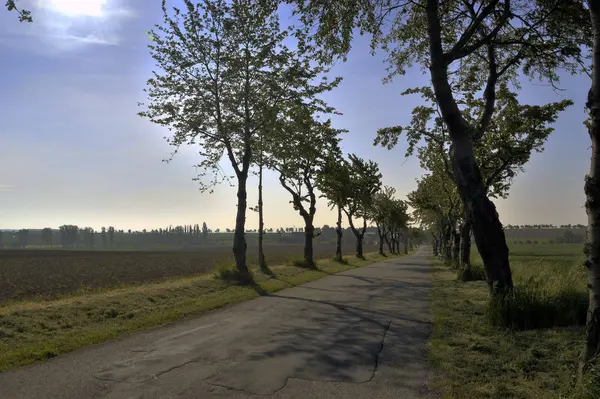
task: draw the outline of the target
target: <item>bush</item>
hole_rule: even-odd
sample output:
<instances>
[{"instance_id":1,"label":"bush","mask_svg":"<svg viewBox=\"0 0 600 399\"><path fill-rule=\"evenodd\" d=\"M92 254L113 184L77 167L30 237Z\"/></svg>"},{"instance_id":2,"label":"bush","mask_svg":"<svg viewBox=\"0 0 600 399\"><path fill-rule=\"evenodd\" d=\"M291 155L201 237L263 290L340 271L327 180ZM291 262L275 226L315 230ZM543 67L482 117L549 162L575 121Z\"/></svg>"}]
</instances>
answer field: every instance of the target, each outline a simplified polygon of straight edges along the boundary
<instances>
[{"instance_id":1,"label":"bush","mask_svg":"<svg viewBox=\"0 0 600 399\"><path fill-rule=\"evenodd\" d=\"M348 259L344 257L343 256L341 260L339 260L334 256L330 259L332 259L332 261L345 265L348 265L349 263Z\"/></svg>"},{"instance_id":2,"label":"bush","mask_svg":"<svg viewBox=\"0 0 600 399\"><path fill-rule=\"evenodd\" d=\"M474 263L468 268L464 268L458 272L457 277L458 280L463 282L476 281L486 281L486 276L484 266L478 263Z\"/></svg>"},{"instance_id":3,"label":"bush","mask_svg":"<svg viewBox=\"0 0 600 399\"><path fill-rule=\"evenodd\" d=\"M507 328L513 330L525 330L565 326L585 325L588 302L587 294L572 287L564 286L559 290L553 291L542 285L539 280L531 278L524 283L514 287L511 293L503 296L491 297L488 301L487 317L492 325Z\"/></svg>"},{"instance_id":4,"label":"bush","mask_svg":"<svg viewBox=\"0 0 600 399\"><path fill-rule=\"evenodd\" d=\"M314 265L310 265L303 259L305 258L293 258L291 259L290 260L290 264L293 266L306 269L314 270L318 269L317 268L316 262Z\"/></svg>"},{"instance_id":5,"label":"bush","mask_svg":"<svg viewBox=\"0 0 600 399\"><path fill-rule=\"evenodd\" d=\"M585 373L581 381L581 383L576 386L571 399L596 399L600 397L600 359L594 362L593 362L587 373Z\"/></svg>"},{"instance_id":6,"label":"bush","mask_svg":"<svg viewBox=\"0 0 600 399\"><path fill-rule=\"evenodd\" d=\"M213 272L213 277L231 284L246 285L252 284L254 280L253 275L251 270L248 271L248 276L241 273L234 264L228 263L221 263L216 266Z\"/></svg>"}]
</instances>

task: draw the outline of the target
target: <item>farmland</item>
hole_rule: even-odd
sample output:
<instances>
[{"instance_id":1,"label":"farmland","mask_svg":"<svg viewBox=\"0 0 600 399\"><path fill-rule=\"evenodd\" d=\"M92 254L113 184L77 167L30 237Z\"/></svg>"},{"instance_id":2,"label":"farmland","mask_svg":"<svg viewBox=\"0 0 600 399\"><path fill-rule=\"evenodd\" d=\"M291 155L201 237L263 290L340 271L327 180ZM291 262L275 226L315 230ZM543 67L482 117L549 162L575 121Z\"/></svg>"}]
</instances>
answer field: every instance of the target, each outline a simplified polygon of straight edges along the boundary
<instances>
[{"instance_id":1,"label":"farmland","mask_svg":"<svg viewBox=\"0 0 600 399\"><path fill-rule=\"evenodd\" d=\"M231 247L209 247L192 251L94 251L42 250L8 250L0 251L0 301L19 300L36 297L48 299L63 295L138 284L191 275L207 273L216 266L232 261ZM303 246L291 244L272 244L265 247L268 264L277 265L302 256ZM329 258L335 253L335 245L327 243L315 243L315 258ZM257 258L257 247L248 246L248 261L250 266L254 265ZM365 252L372 252L376 250L373 246L365 242ZM344 251L349 252L350 248L346 247Z\"/></svg>"},{"instance_id":2,"label":"farmland","mask_svg":"<svg viewBox=\"0 0 600 399\"><path fill-rule=\"evenodd\" d=\"M514 244L510 241L511 264L516 290L528 297L521 303L528 323L552 323L555 327L530 329L517 325L509 329L492 326L490 322L489 292L485 281L459 282L455 271L443 266L436 266L433 302L434 334L430 342L430 361L441 373L437 383L449 397L470 398L546 398L567 397L572 394L577 362L583 344L585 316L587 309L586 271L583 266L582 244ZM480 275L483 271L478 253L473 249L473 267ZM587 392L583 397L597 397L598 392Z\"/></svg>"}]
</instances>

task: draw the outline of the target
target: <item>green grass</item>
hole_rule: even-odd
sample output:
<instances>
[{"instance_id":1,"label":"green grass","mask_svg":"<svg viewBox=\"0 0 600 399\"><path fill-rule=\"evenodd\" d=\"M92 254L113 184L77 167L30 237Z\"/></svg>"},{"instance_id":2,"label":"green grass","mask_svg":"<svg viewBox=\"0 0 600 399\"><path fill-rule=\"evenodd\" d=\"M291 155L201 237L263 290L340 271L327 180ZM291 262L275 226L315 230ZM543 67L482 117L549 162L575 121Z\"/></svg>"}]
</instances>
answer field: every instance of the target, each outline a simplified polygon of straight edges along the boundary
<instances>
[{"instance_id":1,"label":"green grass","mask_svg":"<svg viewBox=\"0 0 600 399\"><path fill-rule=\"evenodd\" d=\"M484 281L461 282L456 277L456 272L442 265L435 266L432 311L434 332L429 344L431 365L438 371L434 384L444 393L444 397L465 399L478 398L564 398L573 396L577 361L583 344L584 328L581 324L581 309L586 307L581 300L586 296L586 281L581 244L509 244L511 252L511 265L515 286L515 295L509 308L494 309L494 303L489 300L488 288ZM504 317L503 322L494 322L507 326L502 328L492 325L494 315ZM473 269L482 269L480 258L473 256ZM597 398L596 392L585 394L581 397ZM528 322L536 325L522 325Z\"/></svg>"},{"instance_id":2,"label":"green grass","mask_svg":"<svg viewBox=\"0 0 600 399\"><path fill-rule=\"evenodd\" d=\"M228 265L220 266L214 273L181 278L173 278L166 281L70 296L50 301L35 300L7 303L0 305L0 371L47 359L79 348L143 330L163 325L176 320L196 315L228 305L324 277L331 274L366 265L386 259L374 253L361 260L352 256L346 258L348 262L343 264L327 259L318 261L318 269L308 270L288 264L270 267L273 276L265 275L257 269L252 270L257 285L245 286L222 280L236 280L230 275L231 269Z\"/></svg>"}]
</instances>

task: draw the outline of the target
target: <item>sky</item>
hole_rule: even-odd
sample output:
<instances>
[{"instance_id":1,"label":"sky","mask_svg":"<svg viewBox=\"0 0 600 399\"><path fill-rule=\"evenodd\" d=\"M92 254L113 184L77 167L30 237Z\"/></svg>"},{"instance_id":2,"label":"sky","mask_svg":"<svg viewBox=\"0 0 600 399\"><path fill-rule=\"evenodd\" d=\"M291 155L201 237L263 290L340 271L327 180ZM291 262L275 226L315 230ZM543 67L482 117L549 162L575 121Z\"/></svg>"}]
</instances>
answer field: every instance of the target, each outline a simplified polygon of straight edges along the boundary
<instances>
[{"instance_id":1,"label":"sky","mask_svg":"<svg viewBox=\"0 0 600 399\"><path fill-rule=\"evenodd\" d=\"M172 149L163 138L168 132L137 115L139 102L145 100L143 90L154 64L147 49L149 39L146 33L161 17L160 0L19 0L19 6L32 9L34 24L18 23L16 14L0 10L0 48L2 71L0 75L0 229L56 227L65 223L98 228L112 225L119 229L150 229L171 225L205 223L212 229L234 228L236 206L235 188L225 184L217 187L212 194L200 192L194 167L200 160L193 147L186 148L169 163L162 162ZM590 142L584 124L584 104L590 82L589 77L564 75L561 84L564 91L557 92L542 84L525 80L519 96L523 103L538 104L570 97L576 104L561 114L543 152L533 154L524 174L516 176L508 200L495 200L503 224L586 224L583 188L584 177L589 168ZM343 151L378 162L386 185L395 187L400 199L416 188L415 179L424 173L415 158L404 158L406 146L402 139L392 151L372 145L378 128L408 123L413 106L420 104L419 98L399 95L405 88L428 85L428 77L415 68L386 86L381 81L386 74L383 52L371 57L369 50L369 37L355 38L348 62L336 64L331 73L344 78L339 87L323 97L344 115L332 117L335 127L349 129L341 144ZM275 174L269 171L265 178L265 223L267 227L301 227L303 222L290 203L290 196L280 185ZM335 224L335 215L321 200L317 206L315 225ZM249 206L256 204L257 178L249 179ZM257 213L248 211L247 228L257 228Z\"/></svg>"}]
</instances>

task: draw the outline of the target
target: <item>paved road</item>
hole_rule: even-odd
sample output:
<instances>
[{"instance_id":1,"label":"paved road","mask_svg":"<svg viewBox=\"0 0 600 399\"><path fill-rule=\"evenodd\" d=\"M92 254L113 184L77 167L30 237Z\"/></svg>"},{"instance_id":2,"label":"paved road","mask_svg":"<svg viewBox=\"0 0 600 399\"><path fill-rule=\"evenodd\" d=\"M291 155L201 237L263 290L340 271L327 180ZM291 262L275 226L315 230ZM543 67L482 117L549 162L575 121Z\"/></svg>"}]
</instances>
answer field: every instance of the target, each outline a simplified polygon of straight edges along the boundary
<instances>
[{"instance_id":1,"label":"paved road","mask_svg":"<svg viewBox=\"0 0 600 399\"><path fill-rule=\"evenodd\" d=\"M427 388L428 376L425 345L431 329L429 312L431 276L427 257L429 247L421 247L415 255L386 261L335 275L304 285L242 303L187 321L70 353L39 364L0 374L0 399L56 399L205 398L345 398L435 398Z\"/></svg>"}]
</instances>

